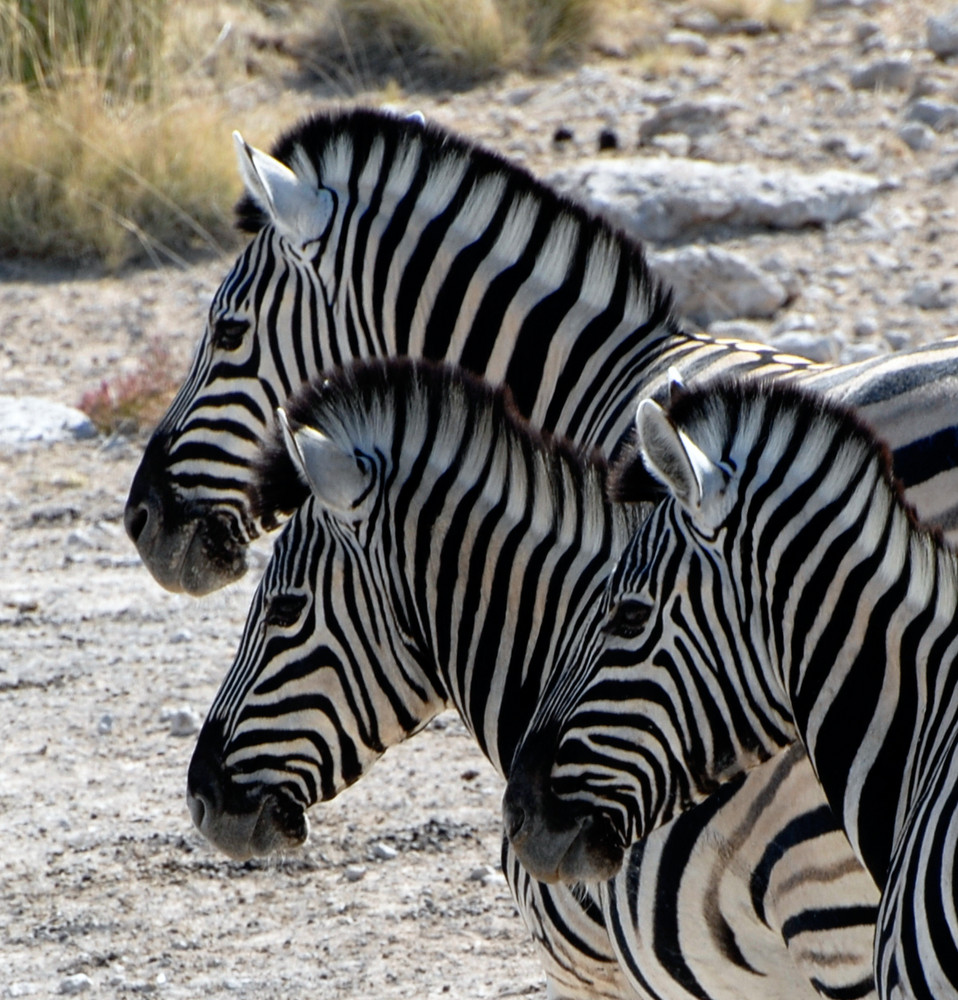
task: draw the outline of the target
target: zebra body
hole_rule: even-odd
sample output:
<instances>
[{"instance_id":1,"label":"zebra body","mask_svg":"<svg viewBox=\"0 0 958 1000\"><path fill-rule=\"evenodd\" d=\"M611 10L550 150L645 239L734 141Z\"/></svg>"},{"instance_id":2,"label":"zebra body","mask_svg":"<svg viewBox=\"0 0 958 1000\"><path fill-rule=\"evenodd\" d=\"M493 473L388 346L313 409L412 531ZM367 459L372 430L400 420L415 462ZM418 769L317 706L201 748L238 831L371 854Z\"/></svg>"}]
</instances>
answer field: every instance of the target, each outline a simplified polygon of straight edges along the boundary
<instances>
[{"instance_id":1,"label":"zebra body","mask_svg":"<svg viewBox=\"0 0 958 1000\"><path fill-rule=\"evenodd\" d=\"M642 837L726 780L800 738L854 850L882 893L875 936L875 977L880 997L958 997L958 906L954 868L958 836L958 555L915 519L902 497L883 446L855 419L813 397L773 387L725 384L685 394L666 411L651 400L638 407L637 428L642 460L670 492L634 535L609 584L605 630L579 648L589 655L568 665L576 680L546 697L529 733L551 733L554 762L543 770L537 750L530 753L544 808L541 812L521 780L523 751L514 768L520 791L506 796L519 856L535 868L547 856L578 851L591 819L622 843ZM575 830L546 830L539 821L558 812L579 815ZM545 841L538 847L523 840L539 823Z\"/></svg>"},{"instance_id":2,"label":"zebra body","mask_svg":"<svg viewBox=\"0 0 958 1000\"><path fill-rule=\"evenodd\" d=\"M455 706L496 770L505 775L554 666L588 627L612 568L611 556L634 533L641 511L606 501L603 467L587 464L566 446L540 438L512 416L502 395L453 373L396 362L330 375L290 406L286 448L274 448L262 477L259 506L295 511L282 531L253 602L238 653L204 724L190 768L189 797L195 823L216 845L239 857L299 844L307 834L305 810L355 781L387 747L407 737L445 707ZM599 995L738 997L757 985L772 999L817 995L787 946L822 957L827 944L785 938L790 909L780 879L810 877L784 860L775 879L759 865L771 841L785 857L812 840L838 867L821 880L872 910L869 928L847 932L862 939L856 962L817 971L867 995L875 895L834 823L818 823L824 800L804 757L796 766L793 784L812 797L776 794L784 779L772 769L756 774L735 794L691 814L644 848L621 886L578 896L567 888L537 885L507 856L504 867L527 923L545 951L553 991L562 996ZM672 892L685 920L681 952L666 933L651 935L625 917L609 928L609 914L668 909ZM614 937L599 954L600 926ZM796 844L795 824L814 824ZM594 941L580 948L582 927Z\"/></svg>"},{"instance_id":3,"label":"zebra body","mask_svg":"<svg viewBox=\"0 0 958 1000\"><path fill-rule=\"evenodd\" d=\"M650 395L676 364L688 378L732 361L769 372L811 365L758 346L715 341L680 331L668 313L668 298L649 277L640 247L582 208L556 194L511 163L435 126L363 110L313 117L289 132L269 156L238 140L239 158L247 192L239 208L242 226L254 235L213 297L208 322L184 384L151 439L132 484L125 514L126 527L147 567L164 587L202 595L244 573L248 541L273 522L255 517L248 500L255 459L272 426L273 412L296 388L333 366L358 358L405 355L455 363L493 383L511 387L519 412L537 426L610 454L630 422L637 394ZM899 356L879 390L901 404L896 416L908 444L928 452L909 472L923 514L948 528L958 528L958 474L941 438L956 437L954 414L929 404L940 390L926 368ZM943 354L939 374L953 380L958 372L958 347Z\"/></svg>"}]
</instances>

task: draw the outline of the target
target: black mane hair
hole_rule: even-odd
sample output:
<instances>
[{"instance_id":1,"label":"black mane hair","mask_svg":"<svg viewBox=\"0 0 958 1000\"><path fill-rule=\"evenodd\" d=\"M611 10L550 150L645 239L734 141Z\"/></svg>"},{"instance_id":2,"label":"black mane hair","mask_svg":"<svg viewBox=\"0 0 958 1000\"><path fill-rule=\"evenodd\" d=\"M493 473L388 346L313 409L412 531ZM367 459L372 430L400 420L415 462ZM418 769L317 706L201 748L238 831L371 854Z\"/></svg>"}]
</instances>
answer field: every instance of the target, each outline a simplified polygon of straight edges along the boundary
<instances>
[{"instance_id":1,"label":"black mane hair","mask_svg":"<svg viewBox=\"0 0 958 1000\"><path fill-rule=\"evenodd\" d=\"M855 441L874 455L881 468L882 477L914 528L932 537L938 545L943 544L941 529L921 523L914 508L905 497L903 485L894 472L893 454L888 446L852 409L810 390L765 379L744 380L725 377L687 389L671 401L666 410L674 425L687 428L698 422L715 418L717 397L724 399L725 435L731 440L740 410L763 397L767 402L767 421L789 411L797 411L799 418L824 417L832 423L840 436ZM610 492L614 500L625 502L648 499L648 482L652 477L645 468L633 430L627 447L613 465L610 472Z\"/></svg>"},{"instance_id":2,"label":"black mane hair","mask_svg":"<svg viewBox=\"0 0 958 1000\"><path fill-rule=\"evenodd\" d=\"M306 384L283 406L292 429L307 426L321 429L331 418L336 424L363 425L374 408L391 396L396 402L420 395L430 408L430 417L439 418L439 405L456 390L473 413L487 415L491 423L510 432L533 449L554 456L585 473L592 468L604 483L608 465L598 450L585 451L564 438L536 429L522 417L507 386L496 386L455 365L405 357L361 360L329 371ZM310 495L286 449L278 425L269 436L257 462L251 496L253 512L268 528L276 525L278 515L289 515Z\"/></svg>"}]
</instances>

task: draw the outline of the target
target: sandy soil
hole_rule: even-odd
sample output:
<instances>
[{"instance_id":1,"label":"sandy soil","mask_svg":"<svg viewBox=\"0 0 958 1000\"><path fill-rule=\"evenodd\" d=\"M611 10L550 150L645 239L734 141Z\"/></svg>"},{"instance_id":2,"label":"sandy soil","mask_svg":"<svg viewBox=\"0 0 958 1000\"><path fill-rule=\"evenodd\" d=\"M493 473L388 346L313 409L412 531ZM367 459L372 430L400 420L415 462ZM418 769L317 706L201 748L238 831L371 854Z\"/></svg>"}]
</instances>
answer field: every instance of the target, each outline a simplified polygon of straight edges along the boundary
<instances>
[{"instance_id":1,"label":"sandy soil","mask_svg":"<svg viewBox=\"0 0 958 1000\"><path fill-rule=\"evenodd\" d=\"M445 715L335 802L313 811L313 834L303 852L265 862L237 864L222 858L193 831L183 798L193 732L232 657L255 576L201 602L163 592L143 569L122 530L122 506L143 442L118 439L15 448L0 452L0 866L0 996L49 996L87 991L99 996L299 998L545 995L541 973L498 869L501 782L474 748L457 718ZM884 351L958 332L953 293L958 132L935 133L933 146L915 153L897 135L916 85L951 103L958 99L957 70L934 61L924 47L924 15L946 5L916 2L841 8L794 35L710 36L706 56L679 56L653 80L637 64L610 60L553 79L521 80L451 98L410 98L429 115L482 139L544 173L594 150L599 129L612 125L629 152L656 91L679 97L717 92L738 102L726 129L699 152L719 160L868 170L891 182L867 217L820 232L755 236L732 244L759 258L778 253L798 280L796 299L782 315L758 328L766 334L791 317L846 346L863 343ZM21 263L0 266L0 394L36 394L72 404L101 380L133 368L148 339L161 335L184 371L212 294L230 262L221 258L184 271L141 271L118 277L66 274ZM914 63L908 90L860 91L848 87L848 71L864 59L905 55ZM277 133L316 101L302 91L260 96L275 101ZM932 282L940 294L930 310L913 293L918 282ZM576 137L557 150L551 137L562 124ZM884 45L866 51L877 30ZM249 138L268 146L271 134Z\"/></svg>"}]
</instances>

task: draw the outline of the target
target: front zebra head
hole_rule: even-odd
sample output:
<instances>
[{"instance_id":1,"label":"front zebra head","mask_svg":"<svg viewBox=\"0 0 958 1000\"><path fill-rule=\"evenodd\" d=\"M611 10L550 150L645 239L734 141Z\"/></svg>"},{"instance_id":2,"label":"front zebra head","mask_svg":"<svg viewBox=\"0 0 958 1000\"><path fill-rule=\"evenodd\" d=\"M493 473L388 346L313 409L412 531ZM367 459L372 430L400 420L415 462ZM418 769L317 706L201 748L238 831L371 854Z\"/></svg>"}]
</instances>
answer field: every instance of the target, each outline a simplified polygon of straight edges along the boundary
<instances>
[{"instance_id":1,"label":"front zebra head","mask_svg":"<svg viewBox=\"0 0 958 1000\"><path fill-rule=\"evenodd\" d=\"M863 511L887 466L878 461L871 437L867 451L859 447L863 433L844 411L820 410L820 402L781 387L722 384L684 394L666 411L651 401L641 403L636 418L640 461L669 491L631 540L610 579L604 602L604 628L555 673L559 683L546 693L512 769L505 802L506 823L519 858L541 880L594 881L614 874L624 848L710 794L717 784L766 759L797 737L787 685L790 670L798 669L804 642L827 635L830 579L818 579L813 590L792 586L836 534L861 532L847 521ZM618 843L618 856L594 852L580 838L583 814L608 827L605 843Z\"/></svg>"},{"instance_id":2,"label":"front zebra head","mask_svg":"<svg viewBox=\"0 0 958 1000\"><path fill-rule=\"evenodd\" d=\"M281 419L286 447L274 447L263 469L258 503L294 512L281 533L249 613L239 650L201 732L189 772L189 804L197 827L224 851L242 857L301 842L306 834L305 809L354 782L388 748L413 733L451 703L456 706L495 765L511 758L543 684L543 665L588 622L611 565L608 555L632 533L636 518L614 517L604 499L605 471L563 444L539 436L516 418L509 396L456 370L399 360L355 365L313 384L290 404L288 418Z\"/></svg>"}]
</instances>

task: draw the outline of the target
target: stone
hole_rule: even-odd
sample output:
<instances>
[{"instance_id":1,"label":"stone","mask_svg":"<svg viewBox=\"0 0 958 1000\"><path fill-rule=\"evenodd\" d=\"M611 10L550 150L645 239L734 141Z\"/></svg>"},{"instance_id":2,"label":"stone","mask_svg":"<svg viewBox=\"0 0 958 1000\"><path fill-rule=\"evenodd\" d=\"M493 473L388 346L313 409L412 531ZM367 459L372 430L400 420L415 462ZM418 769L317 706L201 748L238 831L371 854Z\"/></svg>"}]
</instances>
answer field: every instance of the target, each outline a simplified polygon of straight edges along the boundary
<instances>
[{"instance_id":1,"label":"stone","mask_svg":"<svg viewBox=\"0 0 958 1000\"><path fill-rule=\"evenodd\" d=\"M0 396L0 445L18 445L39 442L49 442L90 439L97 437L97 430L87 415L78 409L54 401L32 396Z\"/></svg>"},{"instance_id":2,"label":"stone","mask_svg":"<svg viewBox=\"0 0 958 1000\"><path fill-rule=\"evenodd\" d=\"M911 121L902 125L898 132L899 137L912 151L924 151L929 149L935 144L935 133L929 126L917 121Z\"/></svg>"},{"instance_id":3,"label":"stone","mask_svg":"<svg viewBox=\"0 0 958 1000\"><path fill-rule=\"evenodd\" d=\"M709 44L705 37L701 34L691 30L681 29L677 29L667 32L664 43L673 48L681 48L694 56L706 56L709 52Z\"/></svg>"},{"instance_id":4,"label":"stone","mask_svg":"<svg viewBox=\"0 0 958 1000\"><path fill-rule=\"evenodd\" d=\"M58 993L62 995L74 995L85 992L91 988L93 984L89 976L83 973L79 973L65 978L59 983Z\"/></svg>"},{"instance_id":5,"label":"stone","mask_svg":"<svg viewBox=\"0 0 958 1000\"><path fill-rule=\"evenodd\" d=\"M366 866L360 865L348 865L344 870L344 877L348 882L353 883L357 882L364 878L367 872Z\"/></svg>"},{"instance_id":6,"label":"stone","mask_svg":"<svg viewBox=\"0 0 958 1000\"><path fill-rule=\"evenodd\" d=\"M909 104L905 112L905 120L922 123L939 132L955 128L958 124L958 105L948 103L927 98L923 98L914 101Z\"/></svg>"},{"instance_id":7,"label":"stone","mask_svg":"<svg viewBox=\"0 0 958 1000\"><path fill-rule=\"evenodd\" d=\"M910 61L902 58L882 58L852 69L849 78L851 86L856 89L883 90L906 90L912 79L913 69Z\"/></svg>"},{"instance_id":8,"label":"stone","mask_svg":"<svg viewBox=\"0 0 958 1000\"><path fill-rule=\"evenodd\" d=\"M835 351L830 339L818 333L806 330L795 330L774 338L772 345L776 350L783 353L805 358L815 362L831 362L835 360Z\"/></svg>"},{"instance_id":9,"label":"stone","mask_svg":"<svg viewBox=\"0 0 958 1000\"><path fill-rule=\"evenodd\" d=\"M851 170L833 169L808 174L792 169L767 170L748 164L723 164L666 156L652 156L614 159L588 159L552 174L548 180L555 188L582 201L634 237L654 243L688 242L703 235L726 235L764 229L785 230L828 225L862 214L870 207L882 184L879 178Z\"/></svg>"},{"instance_id":10,"label":"stone","mask_svg":"<svg viewBox=\"0 0 958 1000\"><path fill-rule=\"evenodd\" d=\"M372 851L373 856L380 860L393 860L398 856L398 852L396 848L389 844L384 842L378 842L373 846Z\"/></svg>"},{"instance_id":11,"label":"stone","mask_svg":"<svg viewBox=\"0 0 958 1000\"><path fill-rule=\"evenodd\" d=\"M745 318L769 318L789 299L788 292L774 275L754 265L742 256L716 247L691 246L650 255L651 268L672 288L677 315L705 328L718 321Z\"/></svg>"},{"instance_id":12,"label":"stone","mask_svg":"<svg viewBox=\"0 0 958 1000\"><path fill-rule=\"evenodd\" d=\"M951 299L945 295L941 286L938 282L931 280L920 280L913 285L903 298L905 304L915 306L923 310L937 310L947 308L951 303Z\"/></svg>"},{"instance_id":13,"label":"stone","mask_svg":"<svg viewBox=\"0 0 958 1000\"><path fill-rule=\"evenodd\" d=\"M926 22L928 48L939 58L945 59L958 53L958 6L942 15L929 17Z\"/></svg>"},{"instance_id":14,"label":"stone","mask_svg":"<svg viewBox=\"0 0 958 1000\"><path fill-rule=\"evenodd\" d=\"M169 735L180 738L191 736L197 733L201 726L201 719L198 713L188 705L177 708L165 708L161 713L161 721L169 723Z\"/></svg>"},{"instance_id":15,"label":"stone","mask_svg":"<svg viewBox=\"0 0 958 1000\"><path fill-rule=\"evenodd\" d=\"M723 128L729 111L739 106L736 103L724 98L715 97L696 101L686 100L675 101L662 106L648 119L639 126L639 143L647 143L658 134L679 132L694 137L698 136Z\"/></svg>"}]
</instances>

